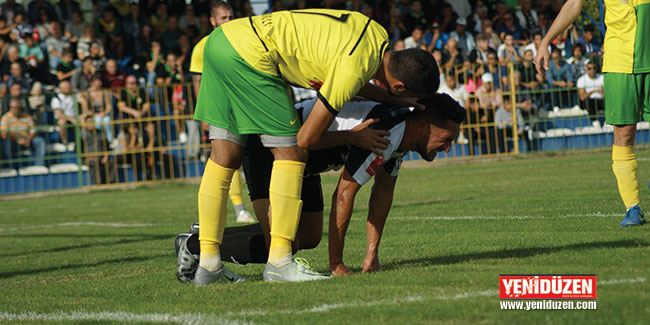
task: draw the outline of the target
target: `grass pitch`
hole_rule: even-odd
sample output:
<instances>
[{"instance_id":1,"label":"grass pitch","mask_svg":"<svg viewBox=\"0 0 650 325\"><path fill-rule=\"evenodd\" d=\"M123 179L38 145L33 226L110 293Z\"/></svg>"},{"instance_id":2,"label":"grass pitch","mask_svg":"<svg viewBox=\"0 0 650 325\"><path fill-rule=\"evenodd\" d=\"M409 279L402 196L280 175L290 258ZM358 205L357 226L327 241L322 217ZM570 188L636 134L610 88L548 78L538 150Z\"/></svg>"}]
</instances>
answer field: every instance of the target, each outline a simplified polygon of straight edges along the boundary
<instances>
[{"instance_id":1,"label":"grass pitch","mask_svg":"<svg viewBox=\"0 0 650 325\"><path fill-rule=\"evenodd\" d=\"M650 317L650 225L624 229L617 226L624 212L612 171L609 150L551 155L546 154L499 160L404 166L397 185L394 204L386 226L379 256L384 270L371 274L361 274L318 282L297 284L263 283L261 276L264 265L230 266L232 270L250 278L250 282L234 285L215 285L199 288L176 281L173 238L196 220L198 184L171 184L128 189L0 201L0 322L44 323L112 323L131 322L317 324L326 323L550 323L581 324L602 323L647 324ZM598 274L598 310L530 311L499 310L498 274ZM345 261L352 270L359 273L365 250L365 220L370 186L366 186L358 196L346 243ZM638 149L642 208L650 211L647 183L650 177L648 148ZM318 249L300 252L318 271L328 270L326 233ZM327 221L329 199L338 176L328 174L323 178ZM230 208L229 225L235 219Z\"/></svg>"}]
</instances>

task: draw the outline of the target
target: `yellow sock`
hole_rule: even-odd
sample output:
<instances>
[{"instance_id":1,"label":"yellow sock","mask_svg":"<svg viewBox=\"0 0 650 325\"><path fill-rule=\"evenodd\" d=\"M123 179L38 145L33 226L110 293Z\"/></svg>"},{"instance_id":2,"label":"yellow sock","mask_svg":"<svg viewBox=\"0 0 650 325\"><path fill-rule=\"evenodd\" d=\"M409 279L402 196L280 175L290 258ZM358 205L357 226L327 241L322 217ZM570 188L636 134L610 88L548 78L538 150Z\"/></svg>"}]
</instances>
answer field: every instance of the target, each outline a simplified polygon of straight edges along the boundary
<instances>
[{"instance_id":1,"label":"yellow sock","mask_svg":"<svg viewBox=\"0 0 650 325\"><path fill-rule=\"evenodd\" d=\"M640 203L639 189L637 177L637 173L638 165L634 151L632 146L620 146L614 145L612 151L612 168L617 180L619 192L622 199L627 209Z\"/></svg>"},{"instance_id":2,"label":"yellow sock","mask_svg":"<svg viewBox=\"0 0 650 325\"><path fill-rule=\"evenodd\" d=\"M230 191L229 194L232 204L236 206L243 203L242 192L242 185L240 173L240 170L236 170L233 175L230 187Z\"/></svg>"},{"instance_id":3,"label":"yellow sock","mask_svg":"<svg viewBox=\"0 0 650 325\"><path fill-rule=\"evenodd\" d=\"M201 182L198 195L199 229L199 237L201 253L200 265L209 269L209 271L216 266L220 266L220 258L217 265L211 265L217 262L210 260L220 255L219 246L222 241L224 231L227 212L226 208L227 196L231 180L234 170L220 166L211 160L208 160Z\"/></svg>"},{"instance_id":4,"label":"yellow sock","mask_svg":"<svg viewBox=\"0 0 650 325\"><path fill-rule=\"evenodd\" d=\"M285 160L274 161L270 183L269 194L271 209L272 220L271 229L271 238L268 261L272 263L292 255L291 244L295 237L300 217L302 205L301 194L303 175L305 164L300 162Z\"/></svg>"}]
</instances>

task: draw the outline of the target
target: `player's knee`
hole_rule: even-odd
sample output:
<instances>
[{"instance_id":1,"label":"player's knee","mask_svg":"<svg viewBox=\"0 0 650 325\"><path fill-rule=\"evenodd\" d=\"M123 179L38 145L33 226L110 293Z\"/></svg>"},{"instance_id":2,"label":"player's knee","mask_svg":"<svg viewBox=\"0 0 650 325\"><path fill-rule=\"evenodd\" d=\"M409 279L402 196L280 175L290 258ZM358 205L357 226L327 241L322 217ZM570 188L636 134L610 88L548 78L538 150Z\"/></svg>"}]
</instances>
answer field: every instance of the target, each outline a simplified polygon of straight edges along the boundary
<instances>
[{"instance_id":1,"label":"player's knee","mask_svg":"<svg viewBox=\"0 0 650 325\"><path fill-rule=\"evenodd\" d=\"M321 240L322 236L322 234L309 234L305 236L301 235L300 240L300 249L311 249L316 248L319 244Z\"/></svg>"}]
</instances>

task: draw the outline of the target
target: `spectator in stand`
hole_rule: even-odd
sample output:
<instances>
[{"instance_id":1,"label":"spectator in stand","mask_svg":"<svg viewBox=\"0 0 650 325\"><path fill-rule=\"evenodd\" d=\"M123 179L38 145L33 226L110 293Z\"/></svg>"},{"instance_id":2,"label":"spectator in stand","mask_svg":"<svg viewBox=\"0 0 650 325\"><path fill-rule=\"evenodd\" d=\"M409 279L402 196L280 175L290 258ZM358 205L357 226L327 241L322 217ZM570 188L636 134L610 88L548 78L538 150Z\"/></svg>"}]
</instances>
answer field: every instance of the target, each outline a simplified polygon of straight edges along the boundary
<instances>
[{"instance_id":1,"label":"spectator in stand","mask_svg":"<svg viewBox=\"0 0 650 325\"><path fill-rule=\"evenodd\" d=\"M489 47L489 42L487 36L484 34L479 34L477 37L477 46L470 52L469 57L469 61L474 64L478 64L482 65L487 63L487 58L489 53L493 53L497 54L495 50Z\"/></svg>"},{"instance_id":2,"label":"spectator in stand","mask_svg":"<svg viewBox=\"0 0 650 325\"><path fill-rule=\"evenodd\" d=\"M92 59L90 57L86 57L82 62L82 66L81 69L76 70L71 79L72 83L72 88L77 91L86 91L89 87L91 79L96 75L97 71Z\"/></svg>"},{"instance_id":3,"label":"spectator in stand","mask_svg":"<svg viewBox=\"0 0 650 325\"><path fill-rule=\"evenodd\" d=\"M532 42L520 48L520 55L524 56L523 55L526 50L531 50L533 54L533 58L536 55L537 51L542 39L542 35L540 31L539 30L532 32Z\"/></svg>"},{"instance_id":4,"label":"spectator in stand","mask_svg":"<svg viewBox=\"0 0 650 325\"><path fill-rule=\"evenodd\" d=\"M80 12L81 8L77 2L73 0L61 0L56 4L55 9L56 15L60 21L65 22L69 22L73 20L72 16L74 12Z\"/></svg>"},{"instance_id":5,"label":"spectator in stand","mask_svg":"<svg viewBox=\"0 0 650 325\"><path fill-rule=\"evenodd\" d=\"M80 40L84 33L84 28L86 24L80 11L73 11L71 15L71 20L65 24L65 30L64 34L72 44L76 44Z\"/></svg>"},{"instance_id":6,"label":"spectator in stand","mask_svg":"<svg viewBox=\"0 0 650 325\"><path fill-rule=\"evenodd\" d=\"M43 12L44 12L50 17L56 17L56 13L54 8L50 2L45 0L32 0L27 7L27 10L29 18L29 22L33 25L37 23Z\"/></svg>"},{"instance_id":7,"label":"spectator in stand","mask_svg":"<svg viewBox=\"0 0 650 325\"><path fill-rule=\"evenodd\" d=\"M583 45L584 49L583 53L588 57L592 57L597 55L601 53L601 49L602 45L598 39L593 37L594 29L594 25L585 25L583 35L578 38L574 43ZM575 33L577 37L577 30Z\"/></svg>"},{"instance_id":8,"label":"spectator in stand","mask_svg":"<svg viewBox=\"0 0 650 325\"><path fill-rule=\"evenodd\" d=\"M85 58L90 55L91 44L96 44L98 50L98 54L103 57L105 54L105 52L102 41L95 36L95 31L92 25L85 25L83 36L79 40L77 46L77 56L79 60L83 60Z\"/></svg>"},{"instance_id":9,"label":"spectator in stand","mask_svg":"<svg viewBox=\"0 0 650 325\"><path fill-rule=\"evenodd\" d=\"M485 72L481 77L482 85L478 88L476 92L476 96L479 101L479 106L484 110L494 112L498 107L502 106L502 99L501 92L497 90L494 86L492 73Z\"/></svg>"},{"instance_id":10,"label":"spectator in stand","mask_svg":"<svg viewBox=\"0 0 650 325\"><path fill-rule=\"evenodd\" d=\"M516 115L517 131L518 136L522 136L525 128L525 122L520 110L515 107L515 114L513 114L513 108L510 95L506 93L503 97L503 105L497 109L494 118L497 129L498 142L499 152L505 153L510 151L507 145L507 138L513 137L513 127L514 123L513 119L513 115Z\"/></svg>"},{"instance_id":11,"label":"spectator in stand","mask_svg":"<svg viewBox=\"0 0 650 325\"><path fill-rule=\"evenodd\" d=\"M500 64L505 66L509 61L515 63L521 59L518 53L518 46L514 42L514 36L510 33L506 33L504 39L504 43L500 45L497 51L498 60Z\"/></svg>"},{"instance_id":12,"label":"spectator in stand","mask_svg":"<svg viewBox=\"0 0 650 325\"><path fill-rule=\"evenodd\" d=\"M22 91L22 88L20 84L14 84L8 87L8 98L3 98L2 107L2 112L9 112L9 105L11 100L19 100L20 104L23 109L29 109L29 103L26 96L27 93Z\"/></svg>"},{"instance_id":13,"label":"spectator in stand","mask_svg":"<svg viewBox=\"0 0 650 325\"><path fill-rule=\"evenodd\" d=\"M167 21L169 17L168 14L168 8L166 2L160 2L157 6L154 14L150 16L150 22L153 28L153 33L154 37L159 38L162 34L167 28Z\"/></svg>"},{"instance_id":14,"label":"spectator in stand","mask_svg":"<svg viewBox=\"0 0 650 325\"><path fill-rule=\"evenodd\" d=\"M422 11L422 6L420 0L415 0L411 2L409 13L403 17L404 24L406 28L405 34L410 34L415 27L419 25L428 27L429 23L423 10Z\"/></svg>"},{"instance_id":15,"label":"spectator in stand","mask_svg":"<svg viewBox=\"0 0 650 325\"><path fill-rule=\"evenodd\" d=\"M494 88L501 89L503 83L503 79L507 79L507 68L504 66L498 64L497 53L488 53L487 60L487 64L483 67L483 71L492 75L492 79L494 83Z\"/></svg>"},{"instance_id":16,"label":"spectator in stand","mask_svg":"<svg viewBox=\"0 0 650 325\"><path fill-rule=\"evenodd\" d=\"M554 107L569 107L573 106L573 97L569 89L574 86L574 78L571 66L564 61L561 56L559 48L553 48L551 55L551 60L548 64L549 68L546 72L546 77L548 88L559 88L567 90L565 91L555 91L550 95L552 96L551 103Z\"/></svg>"},{"instance_id":17,"label":"spectator in stand","mask_svg":"<svg viewBox=\"0 0 650 325\"><path fill-rule=\"evenodd\" d=\"M120 119L139 118L150 116L151 112L150 107L150 101L145 89L138 87L137 78L133 75L128 75L126 78L126 88L121 91L120 95L120 99L117 105L118 109L121 113Z\"/></svg>"},{"instance_id":18,"label":"spectator in stand","mask_svg":"<svg viewBox=\"0 0 650 325\"><path fill-rule=\"evenodd\" d=\"M543 77L537 73L536 68L534 64L534 58L533 51L529 49L524 52L523 60L518 64L517 71L521 77L520 81L522 86L527 90L534 90L539 89L540 86L544 81Z\"/></svg>"},{"instance_id":19,"label":"spectator in stand","mask_svg":"<svg viewBox=\"0 0 650 325\"><path fill-rule=\"evenodd\" d=\"M566 62L571 66L572 70L574 76L583 76L586 72L586 65L590 60L584 56L584 47L582 43L577 43L572 46L571 51L572 55Z\"/></svg>"},{"instance_id":20,"label":"spectator in stand","mask_svg":"<svg viewBox=\"0 0 650 325\"><path fill-rule=\"evenodd\" d=\"M438 21L434 21L431 26L432 27L431 31L426 33L424 37L427 45L427 49L429 52L433 52L433 49L437 49L442 50L447 43L450 35L440 30L440 25Z\"/></svg>"},{"instance_id":21,"label":"spectator in stand","mask_svg":"<svg viewBox=\"0 0 650 325\"><path fill-rule=\"evenodd\" d=\"M466 31L466 27L467 23L465 18L459 17L456 21L456 25L455 30L450 33L449 36L457 41L458 47L461 52L466 56L468 55L470 51L476 47L476 44L474 38L470 32Z\"/></svg>"},{"instance_id":22,"label":"spectator in stand","mask_svg":"<svg viewBox=\"0 0 650 325\"><path fill-rule=\"evenodd\" d=\"M199 29L200 20L199 20L198 16L194 10L194 5L190 4L185 7L184 15L180 17L179 22L179 27L185 31L186 33L190 33L190 28L194 28Z\"/></svg>"},{"instance_id":23,"label":"spectator in stand","mask_svg":"<svg viewBox=\"0 0 650 325\"><path fill-rule=\"evenodd\" d=\"M129 9L128 15L122 19L123 29L124 29L128 44L133 44L138 37L142 29L142 27L148 24L148 20L146 16L140 14L140 8L136 2L130 4ZM131 46L131 50L133 49Z\"/></svg>"},{"instance_id":24,"label":"spectator in stand","mask_svg":"<svg viewBox=\"0 0 650 325\"><path fill-rule=\"evenodd\" d=\"M496 137L494 133L494 126L486 124L494 122L494 116L493 111L482 109L476 97L472 96L468 100L468 106L467 115L468 113L467 123L473 126L469 133L469 149L470 155L476 155L480 153L484 154L491 153L496 153ZM479 149L479 153L474 149L475 144Z\"/></svg>"},{"instance_id":25,"label":"spectator in stand","mask_svg":"<svg viewBox=\"0 0 650 325\"><path fill-rule=\"evenodd\" d=\"M423 33L424 33L424 29L423 25L418 25L413 28L411 35L404 40L405 49L416 48L420 46L422 44L424 44Z\"/></svg>"},{"instance_id":26,"label":"spectator in stand","mask_svg":"<svg viewBox=\"0 0 650 325\"><path fill-rule=\"evenodd\" d=\"M440 86L438 92L447 94L451 96L455 100L463 107L466 107L468 103L467 102L469 95L465 88L462 84L457 83L456 77L453 72L448 72L446 75L446 82Z\"/></svg>"},{"instance_id":27,"label":"spectator in stand","mask_svg":"<svg viewBox=\"0 0 650 325\"><path fill-rule=\"evenodd\" d=\"M497 31L501 39L504 40L507 34L512 34L515 45L525 45L528 41L527 42L528 35L516 21L511 13L507 12L503 15L503 24Z\"/></svg>"},{"instance_id":28,"label":"spectator in stand","mask_svg":"<svg viewBox=\"0 0 650 325\"><path fill-rule=\"evenodd\" d=\"M407 28L403 22L400 10L395 8L391 11L390 22L389 27L387 31L389 33L390 41L393 45L397 40L401 40L406 34ZM212 26L210 26L210 31L212 30Z\"/></svg>"},{"instance_id":29,"label":"spectator in stand","mask_svg":"<svg viewBox=\"0 0 650 325\"><path fill-rule=\"evenodd\" d=\"M124 87L125 83L126 75L123 71L120 71L116 61L114 59L110 59L106 61L105 70L102 75L102 79L103 87L108 88L119 88Z\"/></svg>"},{"instance_id":30,"label":"spectator in stand","mask_svg":"<svg viewBox=\"0 0 650 325\"><path fill-rule=\"evenodd\" d=\"M0 15L1 15L5 16L8 22L12 22L14 18L17 13L24 13L25 11L24 7L20 4L16 3L16 1L14 0L7 0L2 4L0 6Z\"/></svg>"},{"instance_id":31,"label":"spectator in stand","mask_svg":"<svg viewBox=\"0 0 650 325\"><path fill-rule=\"evenodd\" d=\"M3 37L3 41L7 43L9 43L10 39L9 36L14 27L13 25L7 25L7 21L5 16L0 15L0 37ZM4 37L8 38L5 41Z\"/></svg>"},{"instance_id":32,"label":"spectator in stand","mask_svg":"<svg viewBox=\"0 0 650 325\"><path fill-rule=\"evenodd\" d=\"M437 49L433 49L432 55L436 61L438 65L440 78L440 85L444 84L445 80L445 63L446 63L442 50Z\"/></svg>"},{"instance_id":33,"label":"spectator in stand","mask_svg":"<svg viewBox=\"0 0 650 325\"><path fill-rule=\"evenodd\" d=\"M59 81L71 81L72 77L78 70L75 66L73 62L73 52L71 48L67 48L63 50L62 57L62 61L57 65L56 70L56 76Z\"/></svg>"},{"instance_id":34,"label":"spectator in stand","mask_svg":"<svg viewBox=\"0 0 650 325\"><path fill-rule=\"evenodd\" d=\"M24 59L32 68L36 68L40 64L44 63L44 53L42 48L30 33L26 33L24 39L24 43L19 44L19 54L20 58Z\"/></svg>"},{"instance_id":35,"label":"spectator in stand","mask_svg":"<svg viewBox=\"0 0 650 325\"><path fill-rule=\"evenodd\" d=\"M99 39L101 39L103 44L105 44L108 51L117 58L123 58L124 50L124 39L122 35L122 28L120 19L117 16L117 11L111 6L107 6L102 12L102 16L96 20L94 25L95 33Z\"/></svg>"},{"instance_id":36,"label":"spectator in stand","mask_svg":"<svg viewBox=\"0 0 650 325\"><path fill-rule=\"evenodd\" d=\"M43 84L39 81L35 81L32 86L27 99L28 103L29 110L23 106L27 113L29 115L34 119L35 123L48 125L53 123L48 119L47 115L51 110L48 102L45 95Z\"/></svg>"},{"instance_id":37,"label":"spectator in stand","mask_svg":"<svg viewBox=\"0 0 650 325\"><path fill-rule=\"evenodd\" d=\"M11 63L10 71L10 75L8 78L7 83L10 87L15 84L19 84L21 87L23 93L27 93L31 88L34 81L29 75L29 74L23 71L21 65L17 62Z\"/></svg>"},{"instance_id":38,"label":"spectator in stand","mask_svg":"<svg viewBox=\"0 0 650 325\"><path fill-rule=\"evenodd\" d=\"M147 24L143 25L140 33L138 37L135 41L135 56L138 58L146 60L144 61L151 59L148 57L151 52L152 34L152 29L150 25Z\"/></svg>"},{"instance_id":39,"label":"spectator in stand","mask_svg":"<svg viewBox=\"0 0 650 325\"><path fill-rule=\"evenodd\" d=\"M9 37L20 44L24 42L24 38L26 33L31 33L32 29L30 25L25 22L25 14L22 12L16 12L14 16L12 26L14 26Z\"/></svg>"},{"instance_id":40,"label":"spectator in stand","mask_svg":"<svg viewBox=\"0 0 650 325\"><path fill-rule=\"evenodd\" d=\"M50 107L54 111L56 122L59 127L59 132L61 141L64 145L68 145L68 150L73 152L74 146L69 144L69 135L74 134L73 126L77 125L77 113L75 97L72 92L72 88L69 81L61 81L59 84L59 90L51 101Z\"/></svg>"},{"instance_id":41,"label":"spectator in stand","mask_svg":"<svg viewBox=\"0 0 650 325\"><path fill-rule=\"evenodd\" d=\"M81 138L83 142L83 152L88 153L105 152L110 151L103 133L96 130L92 116L85 116L84 121L85 122L81 130ZM112 160L110 155L106 154L102 156L89 156L85 157L84 163L89 166L90 173L93 184L100 184L111 183L113 179L113 169L111 163Z\"/></svg>"},{"instance_id":42,"label":"spectator in stand","mask_svg":"<svg viewBox=\"0 0 650 325\"><path fill-rule=\"evenodd\" d=\"M102 90L102 82L100 76L94 76L90 81L90 86L87 92L82 93L79 97L78 100L82 108L82 115L87 116L92 116L97 130L104 130L106 138L111 148L115 147L117 144L114 137L113 126L110 124L112 120L112 113L113 109L111 96L109 92Z\"/></svg>"},{"instance_id":43,"label":"spectator in stand","mask_svg":"<svg viewBox=\"0 0 650 325\"><path fill-rule=\"evenodd\" d=\"M440 16L436 19L440 24L441 31L449 33L455 29L456 20L459 16L453 12L453 8L446 2L441 9Z\"/></svg>"},{"instance_id":44,"label":"spectator in stand","mask_svg":"<svg viewBox=\"0 0 650 325\"><path fill-rule=\"evenodd\" d=\"M507 13L509 13L507 4L503 1L498 1L495 5L495 11L491 19L492 19L492 24L494 28L494 29L498 31L504 24L505 26L504 15Z\"/></svg>"},{"instance_id":45,"label":"spectator in stand","mask_svg":"<svg viewBox=\"0 0 650 325\"><path fill-rule=\"evenodd\" d=\"M102 55L102 49L98 42L93 42L90 46L89 55L86 57L91 60L92 64L96 67L97 70L101 70L104 69L105 64L107 60L106 56Z\"/></svg>"},{"instance_id":46,"label":"spectator in stand","mask_svg":"<svg viewBox=\"0 0 650 325\"><path fill-rule=\"evenodd\" d=\"M180 28L178 24L178 18L173 15L169 17L167 24L167 29L163 33L161 37L161 42L163 46L163 52L170 52L178 48L178 38L182 35L183 31Z\"/></svg>"},{"instance_id":47,"label":"spectator in stand","mask_svg":"<svg viewBox=\"0 0 650 325\"><path fill-rule=\"evenodd\" d=\"M452 10L460 17L465 18L469 17L472 12L472 7L469 2L468 0L456 0L452 1L447 2L452 6Z\"/></svg>"},{"instance_id":48,"label":"spectator in stand","mask_svg":"<svg viewBox=\"0 0 650 325\"><path fill-rule=\"evenodd\" d=\"M39 14L39 18L38 23L34 26L33 33L34 36L40 38L36 41L45 40L51 34L50 25L51 22L55 21L51 15L50 15L46 9L41 9Z\"/></svg>"},{"instance_id":49,"label":"spectator in stand","mask_svg":"<svg viewBox=\"0 0 650 325\"><path fill-rule=\"evenodd\" d=\"M491 20L484 20L482 24L483 34L487 36L489 44L488 44L490 48L497 49L499 45L501 45L502 41L498 34L494 31Z\"/></svg>"},{"instance_id":50,"label":"spectator in stand","mask_svg":"<svg viewBox=\"0 0 650 325\"><path fill-rule=\"evenodd\" d=\"M581 108L588 111L592 121L599 126L598 118L602 116L605 108L604 101L604 80L603 75L597 72L597 66L593 61L589 61L586 66L586 73L578 78L577 83L578 93Z\"/></svg>"},{"instance_id":51,"label":"spectator in stand","mask_svg":"<svg viewBox=\"0 0 650 325\"><path fill-rule=\"evenodd\" d=\"M130 164L134 171L134 176L136 181L143 180L143 176L146 175L146 168L147 164L145 156L142 152L135 152L135 151L144 147L143 142L142 127L137 123L126 123L118 135L118 141L114 151L120 153L117 157L118 164Z\"/></svg>"},{"instance_id":52,"label":"spectator in stand","mask_svg":"<svg viewBox=\"0 0 650 325\"><path fill-rule=\"evenodd\" d=\"M536 29L538 28L538 20L537 13L532 7L532 0L518 0L520 9L515 12L515 15L519 23L523 29L527 31L529 35Z\"/></svg>"},{"instance_id":53,"label":"spectator in stand","mask_svg":"<svg viewBox=\"0 0 650 325\"><path fill-rule=\"evenodd\" d=\"M448 70L452 69L460 65L463 65L466 60L467 62L467 57L462 53L458 47L458 44L454 38L450 38L445 48L445 52L442 54L446 54L448 59L446 60L445 67Z\"/></svg>"},{"instance_id":54,"label":"spectator in stand","mask_svg":"<svg viewBox=\"0 0 650 325\"><path fill-rule=\"evenodd\" d=\"M3 81L7 81L10 75L11 65L14 63L18 63L21 67L23 71L29 71L29 67L25 61L19 56L19 51L17 46L13 45L7 47L5 55L0 62L0 73Z\"/></svg>"},{"instance_id":55,"label":"spectator in stand","mask_svg":"<svg viewBox=\"0 0 650 325\"><path fill-rule=\"evenodd\" d=\"M543 11L538 12L538 24L542 35L546 35L550 27L549 15Z\"/></svg>"},{"instance_id":56,"label":"spectator in stand","mask_svg":"<svg viewBox=\"0 0 650 325\"><path fill-rule=\"evenodd\" d=\"M396 41L392 48L392 49L396 51L400 50L404 50L405 48L405 42L403 40L400 40Z\"/></svg>"},{"instance_id":57,"label":"spectator in stand","mask_svg":"<svg viewBox=\"0 0 650 325\"><path fill-rule=\"evenodd\" d=\"M0 120L0 133L2 140L4 158L8 159L19 158L22 151L30 149L34 152L34 165L44 166L45 146L44 138L37 136L32 117L23 113L23 109L19 100L12 99L9 103L9 111L3 115Z\"/></svg>"},{"instance_id":58,"label":"spectator in stand","mask_svg":"<svg viewBox=\"0 0 650 325\"><path fill-rule=\"evenodd\" d=\"M468 25L472 27L471 30L474 34L478 34L483 32L483 21L488 19L488 8L484 5L482 1L477 1L476 6L475 12L468 20Z\"/></svg>"},{"instance_id":59,"label":"spectator in stand","mask_svg":"<svg viewBox=\"0 0 650 325\"><path fill-rule=\"evenodd\" d=\"M50 22L50 35L46 38L45 43L46 47L49 57L49 66L51 70L56 69L59 64L62 60L64 50L70 48L71 45L67 37L63 36L60 23L56 21Z\"/></svg>"}]
</instances>

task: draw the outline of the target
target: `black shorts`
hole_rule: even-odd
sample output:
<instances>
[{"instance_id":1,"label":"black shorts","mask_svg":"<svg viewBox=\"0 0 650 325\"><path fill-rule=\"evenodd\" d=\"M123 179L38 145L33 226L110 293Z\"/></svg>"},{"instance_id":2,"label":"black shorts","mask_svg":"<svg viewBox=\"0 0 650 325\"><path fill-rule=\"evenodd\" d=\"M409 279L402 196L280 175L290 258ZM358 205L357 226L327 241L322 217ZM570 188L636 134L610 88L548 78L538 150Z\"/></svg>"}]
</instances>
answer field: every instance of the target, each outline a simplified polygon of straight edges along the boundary
<instances>
[{"instance_id":1,"label":"black shorts","mask_svg":"<svg viewBox=\"0 0 650 325\"><path fill-rule=\"evenodd\" d=\"M247 185L249 190L249 196L251 201L259 199L268 199L271 174L274 158L270 150L264 147L257 135L247 135L246 142L242 163ZM316 212L323 211L323 199L320 175L317 174L304 176L303 181L301 197L303 202L302 212Z\"/></svg>"}]
</instances>

